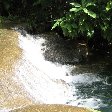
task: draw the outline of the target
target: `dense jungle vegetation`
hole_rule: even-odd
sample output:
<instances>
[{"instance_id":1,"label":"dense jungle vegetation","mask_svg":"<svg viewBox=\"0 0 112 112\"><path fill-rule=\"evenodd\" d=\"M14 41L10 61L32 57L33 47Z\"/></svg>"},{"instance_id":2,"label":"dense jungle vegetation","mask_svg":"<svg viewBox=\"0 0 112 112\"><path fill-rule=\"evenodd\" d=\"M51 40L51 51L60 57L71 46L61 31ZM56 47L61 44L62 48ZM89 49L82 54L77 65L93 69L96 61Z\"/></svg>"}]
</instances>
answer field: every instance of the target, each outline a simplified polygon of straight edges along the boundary
<instances>
[{"instance_id":1,"label":"dense jungle vegetation","mask_svg":"<svg viewBox=\"0 0 112 112\"><path fill-rule=\"evenodd\" d=\"M107 50L112 40L112 0L1 0L0 3L0 22L1 22L7 18L12 21L17 20L25 23L29 31L38 32L47 32L51 30L58 32L61 36L71 39L75 39L77 38L86 40L86 41L90 48L94 49L98 49Z\"/></svg>"}]
</instances>

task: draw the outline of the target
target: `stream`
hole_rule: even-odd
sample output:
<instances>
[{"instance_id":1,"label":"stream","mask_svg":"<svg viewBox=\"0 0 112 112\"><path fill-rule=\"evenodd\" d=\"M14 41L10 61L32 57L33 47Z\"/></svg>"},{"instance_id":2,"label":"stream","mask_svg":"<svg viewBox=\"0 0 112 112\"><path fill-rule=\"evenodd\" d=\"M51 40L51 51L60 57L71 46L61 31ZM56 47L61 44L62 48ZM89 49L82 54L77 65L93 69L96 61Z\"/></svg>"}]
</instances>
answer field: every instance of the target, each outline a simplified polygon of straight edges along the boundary
<instances>
[{"instance_id":1,"label":"stream","mask_svg":"<svg viewBox=\"0 0 112 112\"><path fill-rule=\"evenodd\" d=\"M23 106L25 106L33 103L34 104L38 103L41 104L63 104L81 107L85 107L90 108L101 110L103 112L112 112L112 69L111 71L112 66L110 61L108 61L108 57L96 63L93 61L97 59L93 59L92 63L82 64L75 64L77 65L64 64L57 62L53 62L46 59L45 54L48 49L47 45L46 44L49 40L46 39L47 36L43 34L41 35L31 35L24 31L26 35L23 35L22 31L19 30L19 31L15 28L19 33L17 39L7 37L3 39L2 37L0 40L1 59L0 70L1 79L0 84L0 96L2 96L2 99L0 99L0 107L5 109L9 108L13 108L9 104L4 102L9 100L11 103L11 97L15 98L19 97L20 101L15 100L15 108L22 106L17 102L23 102ZM1 44L5 41L7 41L7 43L5 44ZM9 69L8 66L12 66ZM15 86L19 84L19 87ZM25 99L22 99L24 95ZM9 96L6 95L8 92ZM13 84L12 80L14 80ZM2 108L1 111L3 111ZM51 47L52 49L52 44ZM20 95L22 94L23 96Z\"/></svg>"}]
</instances>

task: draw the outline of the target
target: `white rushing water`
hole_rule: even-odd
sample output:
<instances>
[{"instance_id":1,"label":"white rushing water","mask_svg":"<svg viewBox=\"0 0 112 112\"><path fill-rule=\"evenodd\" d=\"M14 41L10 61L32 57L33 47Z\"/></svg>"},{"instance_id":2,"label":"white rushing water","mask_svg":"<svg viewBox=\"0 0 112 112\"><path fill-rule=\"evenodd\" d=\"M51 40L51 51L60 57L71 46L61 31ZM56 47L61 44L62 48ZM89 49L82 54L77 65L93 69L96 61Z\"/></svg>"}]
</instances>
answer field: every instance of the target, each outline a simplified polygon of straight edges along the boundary
<instances>
[{"instance_id":1,"label":"white rushing water","mask_svg":"<svg viewBox=\"0 0 112 112\"><path fill-rule=\"evenodd\" d=\"M77 91L78 91L75 86L75 83L80 83L87 84L85 83L91 84L95 81L100 81L101 79L95 76L91 77L92 74L80 74L75 76L70 75L70 74L72 67L68 65L62 65L57 63L53 63L45 60L43 55L43 51L40 49L43 49L42 43L46 42L45 41L43 38L37 37L37 39L34 39L32 35L27 34L25 38L23 35L19 35L19 46L21 47L23 54L22 53L22 58L19 62L19 66L16 67L17 70L16 75L23 85L23 87L27 92L30 97L31 98L36 102L42 103L53 104L67 104L67 102L71 102L69 104L71 105L87 107L94 108L98 108L102 105L103 105L101 100L97 98L94 97L85 99L83 97L82 99L77 95Z\"/></svg>"},{"instance_id":2,"label":"white rushing water","mask_svg":"<svg viewBox=\"0 0 112 112\"><path fill-rule=\"evenodd\" d=\"M33 97L35 101L39 101L41 103L60 103L65 104L68 99L72 96L71 89L68 85L67 83L71 81L71 79L66 76L65 77L66 71L66 66L63 66L58 64L56 65L50 62L44 60L44 58L41 51L42 47L41 45L44 41L43 39L38 37L38 39L37 40L33 39L30 35L27 35L27 37L23 37L22 35L19 36L20 42L20 47L22 48L23 52L22 60L21 61L19 65L20 65L17 69L18 72L16 73L23 84L27 92Z\"/></svg>"}]
</instances>

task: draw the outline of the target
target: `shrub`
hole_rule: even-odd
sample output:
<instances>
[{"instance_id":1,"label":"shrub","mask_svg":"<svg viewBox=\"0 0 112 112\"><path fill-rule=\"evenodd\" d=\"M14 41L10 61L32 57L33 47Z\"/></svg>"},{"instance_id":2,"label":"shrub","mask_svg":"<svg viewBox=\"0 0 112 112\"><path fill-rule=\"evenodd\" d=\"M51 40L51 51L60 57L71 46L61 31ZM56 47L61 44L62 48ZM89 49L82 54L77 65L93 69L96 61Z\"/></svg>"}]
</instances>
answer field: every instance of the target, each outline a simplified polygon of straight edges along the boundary
<instances>
[{"instance_id":1,"label":"shrub","mask_svg":"<svg viewBox=\"0 0 112 112\"><path fill-rule=\"evenodd\" d=\"M58 26L59 28L60 26L63 31L63 33L66 37L67 36L71 38L74 38L82 36L86 37L87 39L91 39L89 38L94 37L95 32L97 31L101 33L101 37L102 37L108 40L109 42L112 38L112 1L110 0L80 0L75 0L69 4L71 5L71 6L69 11L66 14L66 15L56 20L55 21L54 25L53 25L52 29L54 29Z\"/></svg>"}]
</instances>

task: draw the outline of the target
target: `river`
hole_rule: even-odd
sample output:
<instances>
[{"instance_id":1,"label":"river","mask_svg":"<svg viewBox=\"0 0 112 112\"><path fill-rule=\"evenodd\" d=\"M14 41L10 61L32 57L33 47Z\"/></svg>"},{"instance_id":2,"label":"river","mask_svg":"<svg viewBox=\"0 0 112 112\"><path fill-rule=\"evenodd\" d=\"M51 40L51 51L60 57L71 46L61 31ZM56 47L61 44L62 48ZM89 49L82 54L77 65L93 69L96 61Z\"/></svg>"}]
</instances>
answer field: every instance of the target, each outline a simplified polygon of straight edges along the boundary
<instances>
[{"instance_id":1,"label":"river","mask_svg":"<svg viewBox=\"0 0 112 112\"><path fill-rule=\"evenodd\" d=\"M94 61L88 64L82 64L77 65L63 64L46 60L45 56L45 51L48 49L46 45L47 40L45 39L46 35L31 35L24 31L19 30L19 31L15 28L17 30L16 34L14 31L5 29L6 35L4 33L0 32L0 59L0 107L2 111L13 109L16 108L34 104L59 104L70 105L74 106L91 108L100 110L103 112L112 112L112 79L111 62L107 61L106 62L107 58L96 63ZM15 35L13 39L13 35Z\"/></svg>"}]
</instances>

